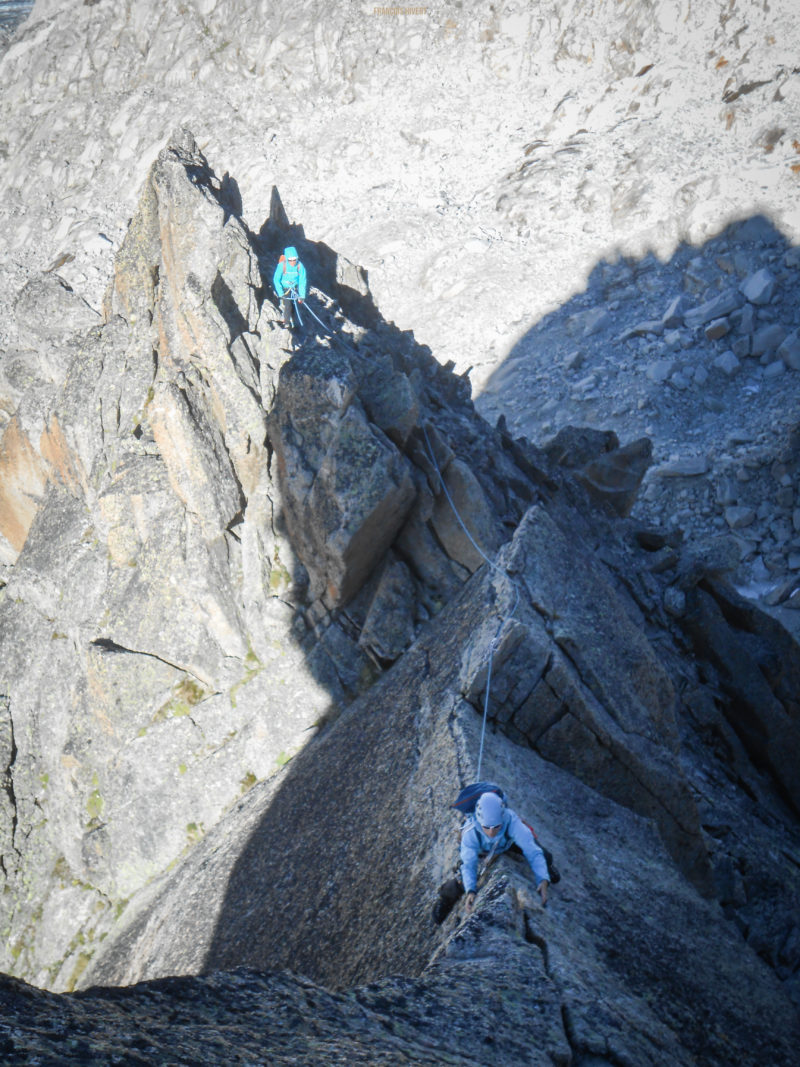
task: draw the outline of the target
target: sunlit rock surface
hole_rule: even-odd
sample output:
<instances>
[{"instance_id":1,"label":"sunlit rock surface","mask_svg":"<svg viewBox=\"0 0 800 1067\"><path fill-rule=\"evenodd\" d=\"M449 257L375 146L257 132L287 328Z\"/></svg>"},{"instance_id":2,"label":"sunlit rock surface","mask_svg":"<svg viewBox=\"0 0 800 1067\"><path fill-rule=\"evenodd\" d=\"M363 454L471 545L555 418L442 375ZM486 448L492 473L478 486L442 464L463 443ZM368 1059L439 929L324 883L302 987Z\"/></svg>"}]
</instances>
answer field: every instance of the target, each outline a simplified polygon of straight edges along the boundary
<instances>
[{"instance_id":1,"label":"sunlit rock surface","mask_svg":"<svg viewBox=\"0 0 800 1067\"><path fill-rule=\"evenodd\" d=\"M729 1063L790 1064L798 1042L798 644L736 589L738 584L787 625L798 615L800 469L796 161L796 16L788 2L760 11L682 5L428 6L423 17L345 8L204 2L122 5L40 1L1 58L3 225L0 229L0 816L3 970L51 991L182 978L63 997L5 981L3 1051L108 1063L134 1046L152 1059L177 1043L208 1061L333 1062ZM474 771L485 699L490 715L482 775L497 778L556 855L563 877L543 912L523 869L504 859L483 885L476 915L433 926L429 909L457 854L457 823L447 806ZM284 244L297 243L309 268L316 321L292 337L281 327L268 291ZM243 998L254 1011L242 1026L229 1013Z\"/></svg>"},{"instance_id":2,"label":"sunlit rock surface","mask_svg":"<svg viewBox=\"0 0 800 1067\"><path fill-rule=\"evenodd\" d=\"M479 1060L490 1044L497 1063L652 1060L668 1047L675 1062L723 1064L731 1032L750 1034L742 1062L790 1063L796 1032L795 923L797 811L789 770L799 751L793 677L800 672L800 649L785 631L719 584L728 564L720 548L693 554L624 518L544 453L476 415L466 381L343 288L363 326L316 298L325 327L287 332L260 281L286 240L304 241L309 264L337 258L283 218L277 198L260 236L250 232L189 132L182 129L158 157L120 253L101 322L67 319L59 346L73 354L60 378L29 382L17 402L47 429L27 442L43 482L0 606L0 636L7 673L2 707L5 970L55 991L228 971L232 976L155 986L157 1006L136 1040L163 1041L162 1004L196 989L211 1013L224 1012L231 982L303 1002L320 985L323 1047L362 1049L369 1040L347 1013L355 998L373 1024L389 1027L412 1063L452 1052L457 1063ZM543 911L522 868L504 859L484 884L474 918L457 910L441 929L429 918L435 892L457 858L457 820L447 810L460 785L474 775L483 707L490 714L483 774L500 780L558 858L563 877ZM60 1002L8 985L4 994L22 1029L12 1049L33 1048L36 1012L54 1010L69 1032L78 1012L105 1013L150 992L89 993ZM319 1055L311 1038L281 1030L261 1038L275 1056ZM488 984L494 1012L465 1030L479 975ZM718 606L710 645L697 639L696 612L712 598ZM692 958L692 976L674 977L677 956ZM399 409L386 404L386 381L398 383ZM113 1054L97 1035L86 1044L91 1055ZM747 673L731 667L737 648L747 649ZM448 492L464 524L457 534Z\"/></svg>"}]
</instances>

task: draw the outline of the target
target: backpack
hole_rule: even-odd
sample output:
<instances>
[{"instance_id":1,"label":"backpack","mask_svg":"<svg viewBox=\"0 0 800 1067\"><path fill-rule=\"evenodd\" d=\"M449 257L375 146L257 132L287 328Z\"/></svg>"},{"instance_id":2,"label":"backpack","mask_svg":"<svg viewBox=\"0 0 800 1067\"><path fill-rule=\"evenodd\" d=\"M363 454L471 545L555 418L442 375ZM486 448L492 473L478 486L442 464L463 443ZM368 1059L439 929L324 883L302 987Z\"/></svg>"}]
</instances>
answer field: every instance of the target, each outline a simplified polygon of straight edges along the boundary
<instances>
[{"instance_id":1,"label":"backpack","mask_svg":"<svg viewBox=\"0 0 800 1067\"><path fill-rule=\"evenodd\" d=\"M457 800L450 806L466 816L474 813L478 799L483 793L492 792L497 794L505 806L507 806L507 798L500 786L490 782L479 782L464 787L460 790Z\"/></svg>"}]
</instances>

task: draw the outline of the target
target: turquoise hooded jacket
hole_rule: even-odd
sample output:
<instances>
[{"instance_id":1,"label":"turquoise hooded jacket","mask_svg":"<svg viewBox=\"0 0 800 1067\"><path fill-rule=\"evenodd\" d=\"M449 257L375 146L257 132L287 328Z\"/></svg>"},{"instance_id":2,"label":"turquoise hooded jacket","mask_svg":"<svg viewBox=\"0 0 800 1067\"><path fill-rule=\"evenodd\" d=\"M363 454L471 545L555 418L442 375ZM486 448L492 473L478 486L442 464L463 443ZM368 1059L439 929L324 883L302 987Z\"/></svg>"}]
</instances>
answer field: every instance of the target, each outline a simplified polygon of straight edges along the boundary
<instances>
[{"instance_id":1,"label":"turquoise hooded jacket","mask_svg":"<svg viewBox=\"0 0 800 1067\"><path fill-rule=\"evenodd\" d=\"M279 262L273 275L273 285L278 297L283 297L288 291L296 290L299 299L305 299L307 291L307 279L305 267L299 260L296 248L289 246L284 251L284 260ZM297 259L296 264L290 264L288 259Z\"/></svg>"},{"instance_id":2,"label":"turquoise hooded jacket","mask_svg":"<svg viewBox=\"0 0 800 1067\"><path fill-rule=\"evenodd\" d=\"M504 809L501 829L496 837L492 838L485 834L474 816L470 818L463 828L461 836L461 874L465 892L475 892L477 884L478 855L492 853L496 855L508 850L514 843L521 849L535 876L537 888L543 880L550 880L545 858L530 829L513 810Z\"/></svg>"}]
</instances>

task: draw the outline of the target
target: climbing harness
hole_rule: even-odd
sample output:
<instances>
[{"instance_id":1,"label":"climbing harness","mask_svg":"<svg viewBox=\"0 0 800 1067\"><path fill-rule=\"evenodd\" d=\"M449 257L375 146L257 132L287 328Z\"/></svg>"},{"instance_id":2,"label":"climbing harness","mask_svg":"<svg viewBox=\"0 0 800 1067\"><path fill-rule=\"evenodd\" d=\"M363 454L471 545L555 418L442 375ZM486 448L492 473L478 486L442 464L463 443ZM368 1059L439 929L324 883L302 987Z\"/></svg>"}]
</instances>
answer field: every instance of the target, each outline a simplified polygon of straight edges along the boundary
<instances>
[{"instance_id":1,"label":"climbing harness","mask_svg":"<svg viewBox=\"0 0 800 1067\"><path fill-rule=\"evenodd\" d=\"M428 436L427 429L423 421L422 430L428 455L436 471L442 489L459 525L472 545L481 557L493 570L507 578L513 587L515 595L513 607L505 620L501 618L496 632L491 642L489 651L487 677L480 742L476 773L476 780L480 780L491 687L491 682L494 654L497 648L499 637L505 621L509 620L515 615L520 598L518 585L503 568L499 566L485 554L470 533L462 519L445 483Z\"/></svg>"}]
</instances>

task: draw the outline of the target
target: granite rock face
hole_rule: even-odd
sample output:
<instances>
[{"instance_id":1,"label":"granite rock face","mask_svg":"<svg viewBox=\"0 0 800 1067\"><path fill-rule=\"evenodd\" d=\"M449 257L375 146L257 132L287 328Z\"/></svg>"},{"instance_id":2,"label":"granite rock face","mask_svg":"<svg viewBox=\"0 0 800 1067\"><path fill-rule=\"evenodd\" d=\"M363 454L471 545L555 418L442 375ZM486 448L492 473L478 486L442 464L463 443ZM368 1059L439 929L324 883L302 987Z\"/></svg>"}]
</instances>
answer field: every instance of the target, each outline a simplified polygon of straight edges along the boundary
<instances>
[{"instance_id":1,"label":"granite rock face","mask_svg":"<svg viewBox=\"0 0 800 1067\"><path fill-rule=\"evenodd\" d=\"M64 908L76 907L82 922L108 914L194 842L255 780L265 777L293 752L331 705L330 692L315 679L291 633L293 610L275 597L290 584L291 549L273 534L264 411L254 347L260 273L245 227L229 213L222 190L190 137L181 134L156 164L123 247L102 326L63 315L63 353L72 356L59 388L48 377L29 385L3 438L3 456L23 474L27 493L7 493L5 514L15 561L5 594L0 625L13 747L12 838L4 840L5 869L13 892L6 895L11 958L43 984L69 985L76 965L74 934L59 921ZM287 714L270 725L269 705L288 700ZM53 337L39 332L40 354L55 348ZM54 940L42 944L52 918Z\"/></svg>"},{"instance_id":2,"label":"granite rock face","mask_svg":"<svg viewBox=\"0 0 800 1067\"><path fill-rule=\"evenodd\" d=\"M382 317L367 293L345 296L353 318L320 296L312 303L325 325L289 334L264 282L288 239L311 265L332 260L276 207L256 236L239 216L230 178L221 182L185 129L158 155L119 253L99 324L49 279L42 286L71 309L57 338L23 327L31 355L2 444L4 461L30 472L7 497L7 582L0 605L0 748L4 971L52 991L83 989L60 1000L7 980L2 992L16 1027L8 1051L49 1051L36 1020L49 1011L87 1062L117 1055L125 1034L158 1051L189 997L199 997L188 1041L213 1032L218 1063L230 1060L228 1041L272 1062L458 1062L553 1063L672 1062L722 1066L735 1045L742 1063L790 1065L798 1034L798 803L790 777L796 758L798 646L779 625L740 603L724 583L730 552L689 553L676 538L626 519L630 501L608 508L595 462L614 455L611 488L632 497L650 452L577 430L570 446L549 455L475 413L468 381ZM544 910L524 869L506 857L483 879L476 914L433 926L429 909L457 856L457 819L447 810L459 787L474 778L483 739L482 775L499 781L555 854L563 877ZM248 1002L287 1003L311 1021L289 1034L255 1015L239 1036L228 1014L237 990ZM478 984L492 1007L472 1021Z\"/></svg>"}]
</instances>

